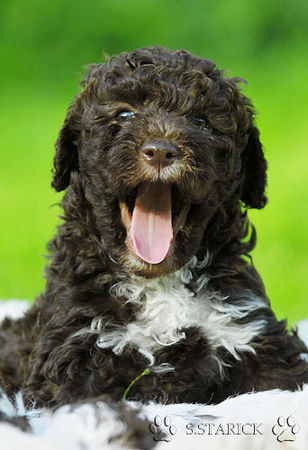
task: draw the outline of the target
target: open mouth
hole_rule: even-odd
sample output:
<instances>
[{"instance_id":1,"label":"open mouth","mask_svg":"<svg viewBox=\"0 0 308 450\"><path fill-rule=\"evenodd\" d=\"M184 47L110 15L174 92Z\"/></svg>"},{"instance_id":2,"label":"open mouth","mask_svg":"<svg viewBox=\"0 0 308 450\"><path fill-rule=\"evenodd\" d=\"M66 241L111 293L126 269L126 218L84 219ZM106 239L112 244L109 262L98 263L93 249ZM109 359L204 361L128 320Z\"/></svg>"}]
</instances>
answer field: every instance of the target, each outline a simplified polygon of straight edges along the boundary
<instances>
[{"instance_id":1,"label":"open mouth","mask_svg":"<svg viewBox=\"0 0 308 450\"><path fill-rule=\"evenodd\" d=\"M164 183L160 181L153 183L147 181L140 184L132 194L128 195L125 201L120 201L121 218L127 232L126 244L130 252L143 261L150 264L158 264L164 261L171 252L172 245L178 232L185 224L188 212L190 208L190 204L182 200L175 185Z\"/></svg>"}]
</instances>

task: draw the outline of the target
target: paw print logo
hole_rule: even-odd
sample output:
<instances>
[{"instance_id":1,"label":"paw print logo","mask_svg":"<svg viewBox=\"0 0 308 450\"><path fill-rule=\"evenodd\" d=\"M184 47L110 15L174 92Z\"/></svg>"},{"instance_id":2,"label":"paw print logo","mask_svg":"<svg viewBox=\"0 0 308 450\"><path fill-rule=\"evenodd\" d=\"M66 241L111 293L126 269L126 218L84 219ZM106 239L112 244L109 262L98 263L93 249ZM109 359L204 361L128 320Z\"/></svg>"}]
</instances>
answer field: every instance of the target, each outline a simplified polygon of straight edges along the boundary
<instances>
[{"instance_id":1,"label":"paw print logo","mask_svg":"<svg viewBox=\"0 0 308 450\"><path fill-rule=\"evenodd\" d=\"M295 441L295 435L299 432L300 426L295 421L294 417L290 415L286 419L282 416L280 416L277 420L277 424L273 426L272 430L273 434L277 437L278 442L292 441L291 442Z\"/></svg>"},{"instance_id":2,"label":"paw print logo","mask_svg":"<svg viewBox=\"0 0 308 450\"><path fill-rule=\"evenodd\" d=\"M161 441L170 442L177 431L176 426L172 425L171 420L169 416L165 416L163 420L158 414L154 419L154 422L149 425L150 432L153 434L153 440L156 441Z\"/></svg>"}]
</instances>

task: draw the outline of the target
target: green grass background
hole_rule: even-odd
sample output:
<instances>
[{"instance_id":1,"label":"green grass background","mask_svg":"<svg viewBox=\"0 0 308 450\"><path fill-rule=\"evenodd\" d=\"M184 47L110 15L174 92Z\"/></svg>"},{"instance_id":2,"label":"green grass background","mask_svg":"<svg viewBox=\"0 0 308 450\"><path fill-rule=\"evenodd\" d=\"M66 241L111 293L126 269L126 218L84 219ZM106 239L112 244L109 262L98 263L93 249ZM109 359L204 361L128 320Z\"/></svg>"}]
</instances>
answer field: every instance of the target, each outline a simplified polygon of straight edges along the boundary
<instances>
[{"instance_id":1,"label":"green grass background","mask_svg":"<svg viewBox=\"0 0 308 450\"><path fill-rule=\"evenodd\" d=\"M269 203L263 211L250 211L250 217L258 232L258 245L253 254L254 261L265 282L273 307L279 317L288 317L291 323L308 316L307 293L307 173L308 35L307 31L308 4L305 0L277 1L218 0L214 2L195 0L103 0L76 1L6 0L0 4L0 43L1 65L0 121L1 125L0 172L0 298L33 298L44 289L43 268L46 262L42 255L46 254L46 243L54 234L60 210L57 204L62 196L53 192L50 186L52 161L55 141L69 103L78 90L82 66L89 63L101 61L104 54L115 54L145 45L162 45L172 49L185 48L201 56L215 60L219 67L230 69L230 75L242 76L249 82L244 92L252 98L258 112L258 124L269 165L268 188Z\"/></svg>"}]
</instances>

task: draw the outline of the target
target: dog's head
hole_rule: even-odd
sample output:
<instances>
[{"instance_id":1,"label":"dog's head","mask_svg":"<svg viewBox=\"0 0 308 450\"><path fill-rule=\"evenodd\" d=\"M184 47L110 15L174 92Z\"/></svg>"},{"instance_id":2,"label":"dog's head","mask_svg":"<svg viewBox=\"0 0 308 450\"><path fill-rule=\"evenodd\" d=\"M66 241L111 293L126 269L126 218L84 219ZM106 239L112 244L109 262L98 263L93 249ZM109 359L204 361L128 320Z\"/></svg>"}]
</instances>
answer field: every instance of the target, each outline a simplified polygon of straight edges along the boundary
<instances>
[{"instance_id":1,"label":"dog's head","mask_svg":"<svg viewBox=\"0 0 308 450\"><path fill-rule=\"evenodd\" d=\"M103 244L110 257L134 273L151 277L172 271L183 265L197 252L209 222L219 208L229 202L244 203L247 207L262 208L265 204L266 166L258 131L253 122L253 109L250 102L238 89L239 79L225 78L211 61L198 58L183 50L172 52L155 47L139 49L110 60L106 63L91 66L83 85L83 91L76 97L69 110L56 145L55 167L52 185L58 191L66 189L74 177L78 177L86 199L90 203Z\"/></svg>"}]
</instances>

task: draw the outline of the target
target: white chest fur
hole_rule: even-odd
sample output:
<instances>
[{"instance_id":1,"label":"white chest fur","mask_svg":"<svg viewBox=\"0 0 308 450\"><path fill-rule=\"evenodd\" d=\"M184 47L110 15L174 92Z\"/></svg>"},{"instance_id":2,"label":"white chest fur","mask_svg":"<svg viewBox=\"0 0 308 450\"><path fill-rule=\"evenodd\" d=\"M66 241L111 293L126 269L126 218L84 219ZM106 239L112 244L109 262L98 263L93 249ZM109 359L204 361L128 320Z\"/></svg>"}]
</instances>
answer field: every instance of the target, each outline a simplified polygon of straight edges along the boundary
<instances>
[{"instance_id":1,"label":"white chest fur","mask_svg":"<svg viewBox=\"0 0 308 450\"><path fill-rule=\"evenodd\" d=\"M203 274L197 282L197 294L193 293L187 286L192 278L192 270L198 263L194 257L188 264L176 272L153 280L148 280L140 277L132 276L114 285L110 291L113 296L125 298L126 302L134 306L136 312L134 321L122 326L111 323L106 323L99 317L94 319L90 329L82 330L79 334L90 332L98 334L97 346L101 348L111 348L115 354L121 354L125 347L135 348L148 359L150 367L155 364L155 352L161 347L173 345L186 338L185 329L192 327L197 327L210 344L214 358L216 348L223 347L235 357L239 358L239 352L246 351L254 351L250 344L252 340L267 323L263 320L257 320L241 325L234 323L235 319L243 318L252 311L264 306L264 301L250 293L246 294L241 297L239 292L240 301L235 306L227 298L206 289L208 278ZM223 361L219 361L219 367L223 367Z\"/></svg>"}]
</instances>

